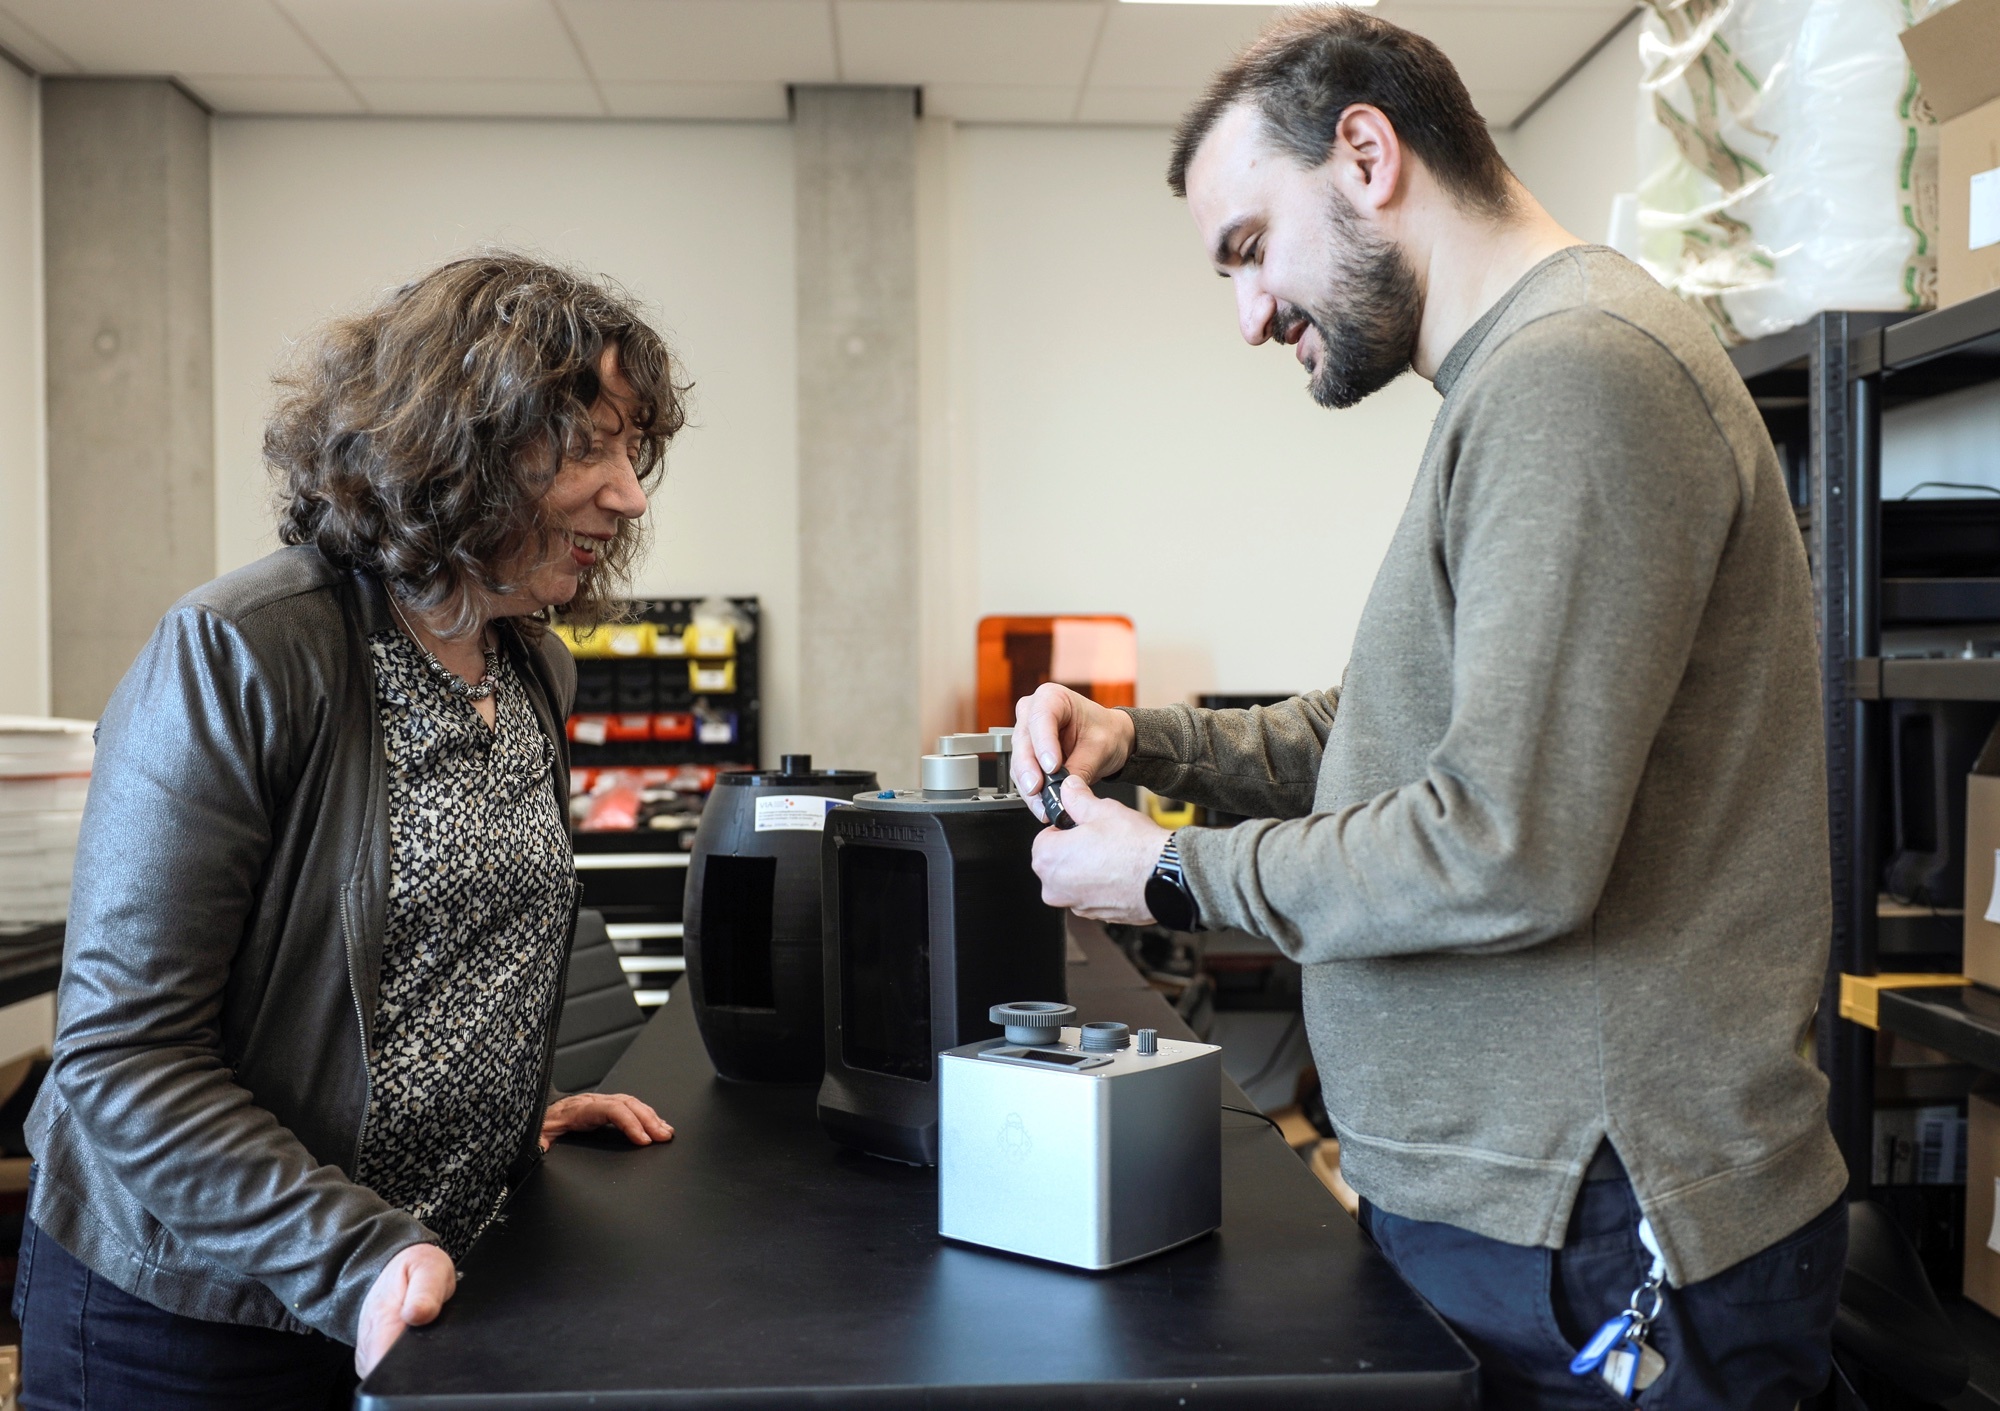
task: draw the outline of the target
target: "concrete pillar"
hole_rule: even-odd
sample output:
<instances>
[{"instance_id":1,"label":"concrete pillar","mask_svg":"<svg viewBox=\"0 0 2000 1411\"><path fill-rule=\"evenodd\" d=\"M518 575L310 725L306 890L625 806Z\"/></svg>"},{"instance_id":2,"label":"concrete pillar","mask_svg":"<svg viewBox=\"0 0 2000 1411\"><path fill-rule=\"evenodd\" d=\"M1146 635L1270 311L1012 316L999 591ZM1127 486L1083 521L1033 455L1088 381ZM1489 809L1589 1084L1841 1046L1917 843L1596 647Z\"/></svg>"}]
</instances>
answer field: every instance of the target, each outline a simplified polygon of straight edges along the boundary
<instances>
[{"instance_id":1,"label":"concrete pillar","mask_svg":"<svg viewBox=\"0 0 2000 1411\"><path fill-rule=\"evenodd\" d=\"M203 109L166 81L45 78L42 82L48 487L52 704L58 715L95 718L168 605L215 574L215 523L208 117Z\"/></svg>"},{"instance_id":2,"label":"concrete pillar","mask_svg":"<svg viewBox=\"0 0 2000 1411\"><path fill-rule=\"evenodd\" d=\"M799 396L800 650L801 711L811 752L823 765L877 770L885 785L914 785L920 752L920 545L916 94L909 88L801 87L795 93Z\"/></svg>"}]
</instances>

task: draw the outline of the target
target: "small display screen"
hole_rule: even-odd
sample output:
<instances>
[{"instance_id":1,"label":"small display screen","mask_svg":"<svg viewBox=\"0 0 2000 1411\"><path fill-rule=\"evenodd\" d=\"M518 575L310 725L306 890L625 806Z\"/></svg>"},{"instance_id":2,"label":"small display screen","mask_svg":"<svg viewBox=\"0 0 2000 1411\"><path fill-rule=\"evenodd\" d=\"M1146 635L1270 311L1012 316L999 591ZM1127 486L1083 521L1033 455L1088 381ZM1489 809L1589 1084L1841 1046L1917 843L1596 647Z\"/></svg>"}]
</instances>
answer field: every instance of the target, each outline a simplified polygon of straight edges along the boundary
<instances>
[{"instance_id":1,"label":"small display screen","mask_svg":"<svg viewBox=\"0 0 2000 1411\"><path fill-rule=\"evenodd\" d=\"M1007 1053L1005 1057L1047 1064L1065 1066L1073 1066L1090 1061L1090 1055L1082 1054L1032 1050L1024 1050L1019 1052Z\"/></svg>"},{"instance_id":2,"label":"small display screen","mask_svg":"<svg viewBox=\"0 0 2000 1411\"><path fill-rule=\"evenodd\" d=\"M839 953L843 1060L852 1067L928 1083L932 1076L928 877L925 855L908 850L845 843L839 850Z\"/></svg>"}]
</instances>

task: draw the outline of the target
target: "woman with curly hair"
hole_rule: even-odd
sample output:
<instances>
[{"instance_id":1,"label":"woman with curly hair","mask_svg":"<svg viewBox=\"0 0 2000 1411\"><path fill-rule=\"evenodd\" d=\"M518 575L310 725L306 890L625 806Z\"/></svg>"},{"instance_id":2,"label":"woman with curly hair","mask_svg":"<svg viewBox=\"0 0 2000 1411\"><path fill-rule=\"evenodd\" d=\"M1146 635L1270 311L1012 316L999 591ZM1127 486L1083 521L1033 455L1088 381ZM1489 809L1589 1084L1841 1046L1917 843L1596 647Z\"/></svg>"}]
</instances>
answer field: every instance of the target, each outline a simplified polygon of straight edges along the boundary
<instances>
[{"instance_id":1,"label":"woman with curly hair","mask_svg":"<svg viewBox=\"0 0 2000 1411\"><path fill-rule=\"evenodd\" d=\"M666 445L683 424L682 387L665 345L626 298L606 285L518 256L490 255L450 263L325 331L287 378L265 439L285 548L192 592L168 611L103 715L69 918L54 1062L29 1121L35 1169L14 1305L23 1326L24 1406L161 1411L338 1407L406 1326L431 1321L454 1291L455 1266L556 1134L612 1124L638 1145L672 1138L659 1114L630 1096L587 1094L549 1103L550 1058L578 892L568 834L564 732L576 677L568 653L541 625L553 609L590 621L621 583Z\"/></svg>"}]
</instances>

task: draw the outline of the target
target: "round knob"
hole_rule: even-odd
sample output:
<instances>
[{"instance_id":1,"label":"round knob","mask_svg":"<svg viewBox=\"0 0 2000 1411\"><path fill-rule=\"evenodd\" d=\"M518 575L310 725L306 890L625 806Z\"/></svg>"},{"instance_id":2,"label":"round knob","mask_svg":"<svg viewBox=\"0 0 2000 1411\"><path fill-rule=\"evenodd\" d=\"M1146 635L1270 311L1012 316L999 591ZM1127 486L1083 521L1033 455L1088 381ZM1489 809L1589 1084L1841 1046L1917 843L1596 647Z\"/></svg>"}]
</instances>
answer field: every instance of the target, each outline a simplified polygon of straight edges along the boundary
<instances>
[{"instance_id":1,"label":"round knob","mask_svg":"<svg viewBox=\"0 0 2000 1411\"><path fill-rule=\"evenodd\" d=\"M1081 1046L1087 1052L1112 1052L1125 1048L1129 1040L1128 1026L1123 1023L1112 1021L1100 1021L1081 1025Z\"/></svg>"},{"instance_id":2,"label":"round knob","mask_svg":"<svg viewBox=\"0 0 2000 1411\"><path fill-rule=\"evenodd\" d=\"M989 1012L989 1021L1003 1026L1007 1042L1025 1045L1045 1044L1058 1041L1063 1025L1076 1014L1075 1006L1054 1002L1014 1002L994 1005Z\"/></svg>"},{"instance_id":3,"label":"round knob","mask_svg":"<svg viewBox=\"0 0 2000 1411\"><path fill-rule=\"evenodd\" d=\"M1157 1054L1157 1030L1149 1028L1140 1028L1136 1034L1136 1052L1143 1056L1151 1056Z\"/></svg>"},{"instance_id":4,"label":"round knob","mask_svg":"<svg viewBox=\"0 0 2000 1411\"><path fill-rule=\"evenodd\" d=\"M808 754L782 754L780 764L780 773L785 776L798 776L810 774L812 770L812 757Z\"/></svg>"},{"instance_id":5,"label":"round knob","mask_svg":"<svg viewBox=\"0 0 2000 1411\"><path fill-rule=\"evenodd\" d=\"M929 797L970 797L977 792L979 784L979 761L976 755L931 754L921 757L920 780L922 792Z\"/></svg>"}]
</instances>

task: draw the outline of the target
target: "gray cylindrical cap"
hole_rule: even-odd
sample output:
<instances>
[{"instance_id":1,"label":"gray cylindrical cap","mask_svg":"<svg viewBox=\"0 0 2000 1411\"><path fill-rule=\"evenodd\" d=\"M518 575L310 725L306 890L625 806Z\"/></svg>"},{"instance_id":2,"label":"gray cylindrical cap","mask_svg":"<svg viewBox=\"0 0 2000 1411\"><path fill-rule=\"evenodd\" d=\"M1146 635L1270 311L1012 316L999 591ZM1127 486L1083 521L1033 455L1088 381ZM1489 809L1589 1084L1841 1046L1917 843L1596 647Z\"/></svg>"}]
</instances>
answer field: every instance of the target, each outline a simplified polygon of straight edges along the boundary
<instances>
[{"instance_id":1,"label":"gray cylindrical cap","mask_svg":"<svg viewBox=\"0 0 2000 1411\"><path fill-rule=\"evenodd\" d=\"M1076 1013L1075 1006L1054 1002L1028 1001L993 1005L989 1012L989 1021L1003 1026L1007 1042L1025 1045L1047 1044L1058 1040L1062 1028Z\"/></svg>"},{"instance_id":2,"label":"gray cylindrical cap","mask_svg":"<svg viewBox=\"0 0 2000 1411\"><path fill-rule=\"evenodd\" d=\"M1150 1056L1157 1053L1157 1030L1150 1028L1140 1028L1136 1034L1136 1052L1143 1056Z\"/></svg>"},{"instance_id":3,"label":"gray cylindrical cap","mask_svg":"<svg viewBox=\"0 0 2000 1411\"><path fill-rule=\"evenodd\" d=\"M920 769L920 787L927 797L969 797L977 792L979 785L979 761L976 755L929 754L922 757Z\"/></svg>"},{"instance_id":4,"label":"gray cylindrical cap","mask_svg":"<svg viewBox=\"0 0 2000 1411\"><path fill-rule=\"evenodd\" d=\"M1129 1041L1129 1027L1123 1023L1112 1021L1100 1021L1084 1024L1081 1028L1081 1046L1085 1051L1098 1052L1110 1052L1123 1049Z\"/></svg>"}]
</instances>

